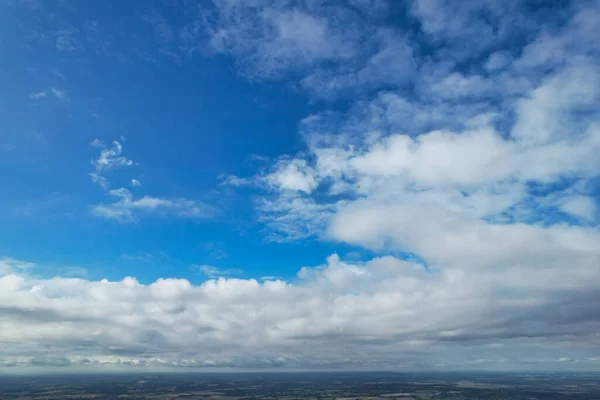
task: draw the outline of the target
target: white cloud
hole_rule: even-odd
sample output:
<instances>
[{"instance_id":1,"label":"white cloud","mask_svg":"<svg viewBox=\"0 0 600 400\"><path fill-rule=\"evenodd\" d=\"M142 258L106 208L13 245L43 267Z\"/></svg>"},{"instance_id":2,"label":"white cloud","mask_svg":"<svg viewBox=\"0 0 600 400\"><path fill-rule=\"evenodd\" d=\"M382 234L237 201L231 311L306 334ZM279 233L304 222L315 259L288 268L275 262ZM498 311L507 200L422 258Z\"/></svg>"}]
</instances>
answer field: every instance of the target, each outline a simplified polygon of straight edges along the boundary
<instances>
[{"instance_id":1,"label":"white cloud","mask_svg":"<svg viewBox=\"0 0 600 400\"><path fill-rule=\"evenodd\" d=\"M135 187L141 187L142 185L142 184L139 180L135 179L132 179L130 183L130 186Z\"/></svg>"},{"instance_id":2,"label":"white cloud","mask_svg":"<svg viewBox=\"0 0 600 400\"><path fill-rule=\"evenodd\" d=\"M314 171L307 164L304 160L296 159L291 160L283 160L275 167L275 171L265 177L268 184L277 188L286 190L299 191L309 193L317 187L318 183L315 177Z\"/></svg>"},{"instance_id":3,"label":"white cloud","mask_svg":"<svg viewBox=\"0 0 600 400\"><path fill-rule=\"evenodd\" d=\"M600 234L592 229L578 227L554 226L547 228L542 228L524 224L492 224L435 206L416 205L383 204L370 201L364 201L349 206L336 215L329 229L329 234L336 239L378 250L387 247L408 251L417 254L431 264L445 268L455 265L465 268L484 264L489 265L496 265L506 271L513 270L515 274L521 269L532 268L543 259L546 265L548 275L545 279L561 280L563 266L568 265L573 257L585 258L595 253L594 247L600 238ZM593 268L591 264L582 265L582 268Z\"/></svg>"}]
</instances>

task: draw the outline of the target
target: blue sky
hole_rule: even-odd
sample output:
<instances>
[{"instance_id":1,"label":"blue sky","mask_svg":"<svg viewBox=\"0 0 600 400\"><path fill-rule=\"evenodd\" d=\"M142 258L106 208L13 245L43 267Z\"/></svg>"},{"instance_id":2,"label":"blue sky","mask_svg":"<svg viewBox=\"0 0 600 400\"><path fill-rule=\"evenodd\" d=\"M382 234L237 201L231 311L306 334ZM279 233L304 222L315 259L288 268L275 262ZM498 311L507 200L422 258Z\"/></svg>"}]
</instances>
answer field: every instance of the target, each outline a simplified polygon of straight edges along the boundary
<instances>
[{"instance_id":1,"label":"blue sky","mask_svg":"<svg viewBox=\"0 0 600 400\"><path fill-rule=\"evenodd\" d=\"M70 10L67 15L72 24L86 24L89 12L96 16L98 24L114 24L115 14L133 21L105 35L140 36L136 42L110 43L110 48L123 46L123 54L106 54L85 39L72 39L74 48L61 51L54 37L46 38L55 22L47 16L39 28L38 36L30 44L19 41L2 44L6 61L2 73L4 96L2 115L5 138L2 167L7 196L3 196L3 253L44 263L51 259L53 263L84 266L93 277L119 279L131 274L145 281L152 281L167 274L194 278L188 267L193 264L215 264L239 268L242 262L249 273L267 275L294 274L298 267L321 261L333 248L319 243L296 245L276 245L263 239L250 203L252 193L233 194L219 185L218 174L244 173L261 165L251 156L272 157L297 151L302 146L297 134L298 121L312 109L305 95L283 85L252 83L238 75L231 59L219 55L207 56L195 53L177 64L167 56L151 53L152 62L141 59L135 51L156 51L152 25L143 20L143 6L118 10L107 4L105 10ZM200 219L144 217L129 225L90 217L89 206L107 200L104 191L90 182L91 160L98 157L98 150L88 145L96 138L107 143L118 141L123 145L123 155L136 162L133 167L108 172L112 187L126 186L136 178L144 185L134 191L155 196L197 199L218 208L210 218ZM33 24L41 16L29 9L6 5L5 18L12 21L6 35L25 36L22 25ZM123 257L152 254L144 265ZM52 93L58 89L65 94L62 99ZM37 93L45 93L44 97L31 99Z\"/></svg>"},{"instance_id":2,"label":"blue sky","mask_svg":"<svg viewBox=\"0 0 600 400\"><path fill-rule=\"evenodd\" d=\"M599 47L595 37L600 8L598 1L551 2L478 2L351 0L340 2L269 0L242 2L232 0L77 3L73 1L1 0L0 9L0 293L0 316L10 329L0 335L0 369L58 366L236 369L267 368L300 369L599 369L597 300L600 258L600 107ZM36 313L52 315L47 325Z\"/></svg>"}]
</instances>

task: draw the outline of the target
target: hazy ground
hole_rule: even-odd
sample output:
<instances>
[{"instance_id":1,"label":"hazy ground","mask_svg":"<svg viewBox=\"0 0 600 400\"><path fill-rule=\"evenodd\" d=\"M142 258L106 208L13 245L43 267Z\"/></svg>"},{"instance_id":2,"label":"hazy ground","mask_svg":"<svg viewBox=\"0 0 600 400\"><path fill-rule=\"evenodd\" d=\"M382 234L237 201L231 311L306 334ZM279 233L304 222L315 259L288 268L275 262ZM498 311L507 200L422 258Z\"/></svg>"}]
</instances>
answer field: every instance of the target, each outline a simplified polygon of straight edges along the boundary
<instances>
[{"instance_id":1,"label":"hazy ground","mask_svg":"<svg viewBox=\"0 0 600 400\"><path fill-rule=\"evenodd\" d=\"M539 399L600 399L600 374L477 374L471 373L435 374L352 373L257 373L253 374L143 374L27 376L0 376L0 399L151 399L170 400L174 399L227 400L370 400L463 399Z\"/></svg>"}]
</instances>

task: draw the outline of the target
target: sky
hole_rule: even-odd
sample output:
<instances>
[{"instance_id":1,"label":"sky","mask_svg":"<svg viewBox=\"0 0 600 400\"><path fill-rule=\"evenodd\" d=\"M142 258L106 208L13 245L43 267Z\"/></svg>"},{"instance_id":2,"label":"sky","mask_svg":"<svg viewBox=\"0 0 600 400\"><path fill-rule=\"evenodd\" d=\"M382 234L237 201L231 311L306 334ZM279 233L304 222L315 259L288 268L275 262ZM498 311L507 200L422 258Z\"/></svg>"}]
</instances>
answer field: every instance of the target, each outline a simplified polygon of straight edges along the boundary
<instances>
[{"instance_id":1,"label":"sky","mask_svg":"<svg viewBox=\"0 0 600 400\"><path fill-rule=\"evenodd\" d=\"M600 81L599 1L289 0L188 0L79 2L72 0L0 0L0 372L55 371L419 370L552 371L600 370Z\"/></svg>"}]
</instances>

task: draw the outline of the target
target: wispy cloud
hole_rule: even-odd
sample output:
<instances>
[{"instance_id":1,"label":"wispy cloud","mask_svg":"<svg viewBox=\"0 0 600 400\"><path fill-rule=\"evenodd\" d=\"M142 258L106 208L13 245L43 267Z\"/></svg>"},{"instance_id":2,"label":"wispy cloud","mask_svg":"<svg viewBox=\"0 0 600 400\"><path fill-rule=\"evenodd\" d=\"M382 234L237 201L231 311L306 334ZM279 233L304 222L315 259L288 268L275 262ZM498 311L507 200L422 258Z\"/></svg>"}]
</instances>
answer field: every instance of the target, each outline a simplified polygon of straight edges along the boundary
<instances>
[{"instance_id":1,"label":"wispy cloud","mask_svg":"<svg viewBox=\"0 0 600 400\"><path fill-rule=\"evenodd\" d=\"M196 270L211 279L214 279L220 277L235 276L243 274L244 271L240 269L221 269L217 267L210 265L192 265L191 268L192 270Z\"/></svg>"},{"instance_id":2,"label":"wispy cloud","mask_svg":"<svg viewBox=\"0 0 600 400\"><path fill-rule=\"evenodd\" d=\"M61 268L61 273L62 271L63 275L67 277L82 278L86 277L88 274L88 272L86 268L75 266L69 266Z\"/></svg>"},{"instance_id":3,"label":"wispy cloud","mask_svg":"<svg viewBox=\"0 0 600 400\"><path fill-rule=\"evenodd\" d=\"M227 1L215 3L216 11L214 18L204 18L204 25L210 37L209 47L218 52L230 54L237 58L244 72L259 78L274 78L288 72L302 73L307 69L315 68L325 63L335 63L349 60L356 56L365 47L366 32L362 32L360 28L365 28L357 11L362 6L357 3L354 10L333 4L328 7L319 3L306 3L304 7L293 8L283 2L262 2L255 7L248 4ZM362 40L363 46L358 45Z\"/></svg>"},{"instance_id":4,"label":"wispy cloud","mask_svg":"<svg viewBox=\"0 0 600 400\"><path fill-rule=\"evenodd\" d=\"M220 180L220 185L230 186L237 187L249 186L253 185L253 181L252 179L242 178L238 176L234 175L221 175L217 178Z\"/></svg>"},{"instance_id":5,"label":"wispy cloud","mask_svg":"<svg viewBox=\"0 0 600 400\"><path fill-rule=\"evenodd\" d=\"M33 197L25 201L19 203L16 207L12 208L11 212L20 217L34 218L38 220L45 217L54 216L58 216L63 217L70 214L64 212L71 198L63 193L57 192L52 192L38 197Z\"/></svg>"},{"instance_id":6,"label":"wispy cloud","mask_svg":"<svg viewBox=\"0 0 600 400\"><path fill-rule=\"evenodd\" d=\"M133 166L137 164L123 155L122 154L123 149L121 144L116 141L113 142L111 147L108 147L100 140L96 138L89 144L93 148L100 149L100 153L97 159L91 160L91 163L94 167L95 171L89 174L93 183L98 185L104 189L108 189L110 185L107 179L103 175L104 171Z\"/></svg>"},{"instance_id":7,"label":"wispy cloud","mask_svg":"<svg viewBox=\"0 0 600 400\"><path fill-rule=\"evenodd\" d=\"M71 26L61 29L57 30L55 34L55 41L56 47L59 51L68 52L73 52L84 49L83 42L80 36L80 30Z\"/></svg>"},{"instance_id":8,"label":"wispy cloud","mask_svg":"<svg viewBox=\"0 0 600 400\"><path fill-rule=\"evenodd\" d=\"M95 138L90 144L91 147L99 149L103 149L107 147L106 146L102 141L97 138Z\"/></svg>"},{"instance_id":9,"label":"wispy cloud","mask_svg":"<svg viewBox=\"0 0 600 400\"><path fill-rule=\"evenodd\" d=\"M264 281L272 281L283 280L283 278L279 276L267 275L269 276L263 276L259 279L261 280Z\"/></svg>"},{"instance_id":10,"label":"wispy cloud","mask_svg":"<svg viewBox=\"0 0 600 400\"><path fill-rule=\"evenodd\" d=\"M125 253L121 255L121 259L129 261L137 261L146 262L151 260L155 257L152 254L148 253L139 253L131 254Z\"/></svg>"},{"instance_id":11,"label":"wispy cloud","mask_svg":"<svg viewBox=\"0 0 600 400\"><path fill-rule=\"evenodd\" d=\"M131 209L119 207L115 207L111 205L97 205L92 207L90 211L91 215L102 218L107 219L115 220L124 223L131 223L136 221L133 213Z\"/></svg>"},{"instance_id":12,"label":"wispy cloud","mask_svg":"<svg viewBox=\"0 0 600 400\"><path fill-rule=\"evenodd\" d=\"M51 88L51 91L54 96L60 100L64 101L68 101L69 99L69 98L65 90L61 90L56 88Z\"/></svg>"},{"instance_id":13,"label":"wispy cloud","mask_svg":"<svg viewBox=\"0 0 600 400\"><path fill-rule=\"evenodd\" d=\"M99 185L101 188L106 189L110 186L106 178L99 174L94 172L95 173L88 173L91 178L93 183Z\"/></svg>"},{"instance_id":14,"label":"wispy cloud","mask_svg":"<svg viewBox=\"0 0 600 400\"><path fill-rule=\"evenodd\" d=\"M202 247L209 252L210 257L216 259L220 259L227 258L228 255L225 249L225 244L220 241L213 241L207 242L202 244Z\"/></svg>"},{"instance_id":15,"label":"wispy cloud","mask_svg":"<svg viewBox=\"0 0 600 400\"><path fill-rule=\"evenodd\" d=\"M47 92L45 91L39 91L41 92L34 93L29 95L30 98L35 100L39 99L44 98L47 96Z\"/></svg>"},{"instance_id":16,"label":"wispy cloud","mask_svg":"<svg viewBox=\"0 0 600 400\"><path fill-rule=\"evenodd\" d=\"M0 260L0 276L18 273L23 273L28 271L36 267L36 263L27 262L7 257L2 257Z\"/></svg>"},{"instance_id":17,"label":"wispy cloud","mask_svg":"<svg viewBox=\"0 0 600 400\"><path fill-rule=\"evenodd\" d=\"M198 219L205 219L214 216L215 210L213 207L203 203L183 198L173 199L149 196L144 196L136 198L125 188L114 189L109 191L110 195L120 199L112 203L93 206L90 211L92 215L103 218L116 220L122 223L131 223L137 221L137 213L146 214L150 213L165 216L174 216L183 218Z\"/></svg>"},{"instance_id":18,"label":"wispy cloud","mask_svg":"<svg viewBox=\"0 0 600 400\"><path fill-rule=\"evenodd\" d=\"M175 63L180 64L181 62L181 58L176 49L172 48L172 44L178 37L177 33L163 16L158 11L154 10L144 15L143 14L142 19L151 25L154 31L156 41L159 48L158 53L164 56L171 58Z\"/></svg>"},{"instance_id":19,"label":"wispy cloud","mask_svg":"<svg viewBox=\"0 0 600 400\"><path fill-rule=\"evenodd\" d=\"M69 97L66 91L55 88L50 88L49 91L42 91L30 94L29 97L30 98L34 100L38 100L44 98L45 98L50 94L52 95L56 98L62 101L68 102L69 101Z\"/></svg>"},{"instance_id":20,"label":"wispy cloud","mask_svg":"<svg viewBox=\"0 0 600 400\"><path fill-rule=\"evenodd\" d=\"M112 147L102 148L99 157L91 162L98 173L102 171L124 167L130 167L136 165L133 161L124 156L121 155L123 150L122 146L118 141L113 141ZM98 148L102 143L96 139L91 144L92 147Z\"/></svg>"},{"instance_id":21,"label":"wispy cloud","mask_svg":"<svg viewBox=\"0 0 600 400\"><path fill-rule=\"evenodd\" d=\"M103 174L107 171L135 166L136 163L122 155L123 148L120 142L114 141L110 148L97 138L90 143L91 147L100 149L100 153L97 159L93 159L90 163L94 166L95 172L89 173L93 183L103 188L109 196L118 199L111 203L94 205L90 209L90 214L97 217L114 220L123 223L133 223L138 221L139 215L152 214L163 216L172 216L193 219L205 219L214 216L216 211L214 207L199 201L182 198L169 198L145 195L136 196L128 189L123 187L115 189L110 189L110 184ZM137 188L142 186L141 182L132 178L129 186Z\"/></svg>"}]
</instances>

